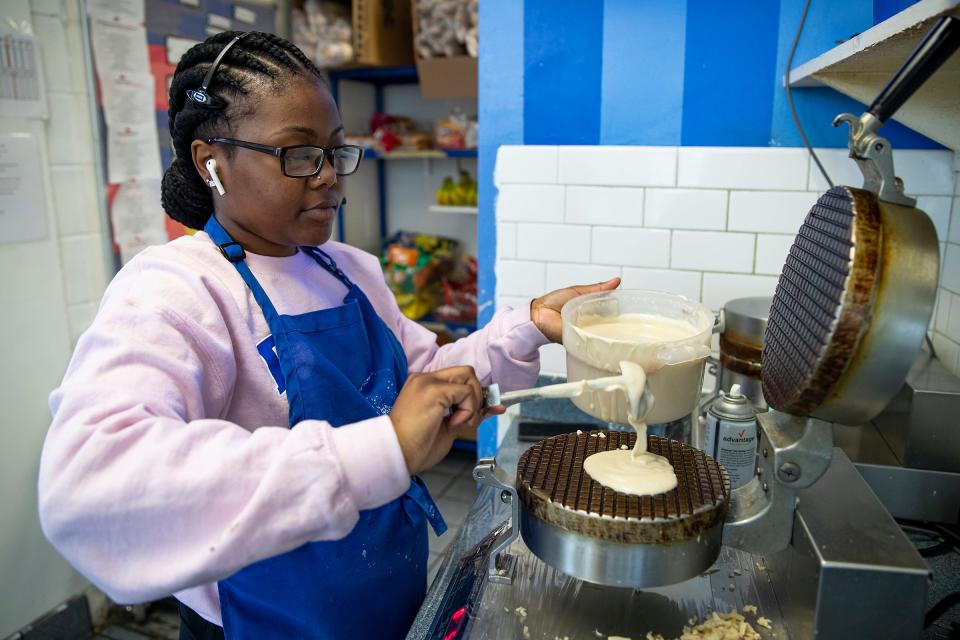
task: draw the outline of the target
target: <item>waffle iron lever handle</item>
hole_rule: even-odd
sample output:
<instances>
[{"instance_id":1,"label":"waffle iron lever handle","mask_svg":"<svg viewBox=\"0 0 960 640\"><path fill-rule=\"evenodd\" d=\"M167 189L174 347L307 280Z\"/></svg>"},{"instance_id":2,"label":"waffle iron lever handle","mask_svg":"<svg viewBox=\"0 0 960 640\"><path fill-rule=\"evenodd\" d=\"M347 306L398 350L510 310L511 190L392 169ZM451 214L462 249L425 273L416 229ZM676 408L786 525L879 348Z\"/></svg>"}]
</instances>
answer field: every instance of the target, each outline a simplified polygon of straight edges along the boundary
<instances>
[{"instance_id":1,"label":"waffle iron lever handle","mask_svg":"<svg viewBox=\"0 0 960 640\"><path fill-rule=\"evenodd\" d=\"M520 535L519 523L520 517L519 499L515 487L503 471L497 467L495 458L483 458L478 460L473 472L474 479L478 482L498 490L498 499L511 506L511 518L500 527L507 525L500 538L489 553L488 580L493 583L511 585L516 565L516 557L509 553L509 549L512 544Z\"/></svg>"},{"instance_id":2,"label":"waffle iron lever handle","mask_svg":"<svg viewBox=\"0 0 960 640\"><path fill-rule=\"evenodd\" d=\"M960 20L944 15L928 33L867 109L882 123L892 116L907 101L960 46Z\"/></svg>"}]
</instances>

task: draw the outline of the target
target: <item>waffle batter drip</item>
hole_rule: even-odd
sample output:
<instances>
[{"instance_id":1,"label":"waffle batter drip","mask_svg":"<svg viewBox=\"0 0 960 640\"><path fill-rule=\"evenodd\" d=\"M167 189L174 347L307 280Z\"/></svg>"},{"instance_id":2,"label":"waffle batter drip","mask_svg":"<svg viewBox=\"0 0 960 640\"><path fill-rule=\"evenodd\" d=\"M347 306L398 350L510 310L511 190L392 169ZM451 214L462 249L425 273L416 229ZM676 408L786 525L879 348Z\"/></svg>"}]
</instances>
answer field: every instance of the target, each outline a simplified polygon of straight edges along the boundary
<instances>
[{"instance_id":1,"label":"waffle batter drip","mask_svg":"<svg viewBox=\"0 0 960 640\"><path fill-rule=\"evenodd\" d=\"M618 492L633 495L654 495L667 492L677 486L677 479L674 469L665 457L647 451L647 427L645 420L653 406L653 402L647 403L643 409L643 415L635 415L634 408L641 405L638 399L643 395L646 385L646 376L642 367L631 362L620 362L623 384L609 388L608 391L622 391L627 397L628 421L638 434L633 450L625 448L598 452L586 458L583 463L584 471L597 482Z\"/></svg>"}]
</instances>

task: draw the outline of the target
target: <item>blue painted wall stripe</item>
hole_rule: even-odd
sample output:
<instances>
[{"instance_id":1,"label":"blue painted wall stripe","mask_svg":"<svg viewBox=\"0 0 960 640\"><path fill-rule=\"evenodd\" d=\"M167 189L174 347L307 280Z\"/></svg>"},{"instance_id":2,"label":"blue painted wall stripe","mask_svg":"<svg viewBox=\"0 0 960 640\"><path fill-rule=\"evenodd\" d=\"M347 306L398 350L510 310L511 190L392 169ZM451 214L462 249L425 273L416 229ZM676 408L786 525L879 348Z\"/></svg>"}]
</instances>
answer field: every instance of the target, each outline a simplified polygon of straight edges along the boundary
<instances>
[{"instance_id":1,"label":"blue painted wall stripe","mask_svg":"<svg viewBox=\"0 0 960 640\"><path fill-rule=\"evenodd\" d=\"M603 20L603 50L600 143L613 145L636 144L639 139L646 145L662 145L673 146L681 144L681 121L683 110L686 10L686 0L605 0Z\"/></svg>"},{"instance_id":2,"label":"blue painted wall stripe","mask_svg":"<svg viewBox=\"0 0 960 640\"><path fill-rule=\"evenodd\" d=\"M598 144L600 140L600 116L604 2L596 0L526 0L524 22L524 141L528 144Z\"/></svg>"},{"instance_id":3,"label":"blue painted wall stripe","mask_svg":"<svg viewBox=\"0 0 960 640\"><path fill-rule=\"evenodd\" d=\"M769 139L773 100L773 88L769 81L775 71L777 45L779 4L771 1L737 0L721 3L710 0L688 0L686 15L686 56L684 74L684 97L681 141L683 145L722 146L767 146Z\"/></svg>"},{"instance_id":4,"label":"blue painted wall stripe","mask_svg":"<svg viewBox=\"0 0 960 640\"><path fill-rule=\"evenodd\" d=\"M505 144L522 144L524 137L523 104L524 16L523 3L512 0L485 0L479 4L480 20L485 35L480 39L478 116L483 125L479 128L478 193L478 323L485 326L494 314L496 279L494 269L496 258L495 188L493 182L493 174L498 146ZM478 456L483 457L494 456L496 449L496 418L482 422L478 432Z\"/></svg>"},{"instance_id":5,"label":"blue painted wall stripe","mask_svg":"<svg viewBox=\"0 0 960 640\"><path fill-rule=\"evenodd\" d=\"M838 3L811 3L807 18L794 61L796 67L814 58L855 34L863 32L873 26L878 10L881 16L890 11L891 7L880 7L884 0L846 0ZM847 127L833 128L831 122L841 112L862 113L866 105L826 87L794 89L793 95L798 115L812 144L817 147L847 147ZM781 0L780 8L778 45L776 55L776 71L770 79L774 89L774 100L769 144L776 146L799 147L803 143L791 116L783 82L789 53L802 11L804 0ZM897 148L931 149L942 147L931 140L897 122L891 120L884 125L882 133ZM893 4L902 5L905 0L898 0Z\"/></svg>"}]
</instances>

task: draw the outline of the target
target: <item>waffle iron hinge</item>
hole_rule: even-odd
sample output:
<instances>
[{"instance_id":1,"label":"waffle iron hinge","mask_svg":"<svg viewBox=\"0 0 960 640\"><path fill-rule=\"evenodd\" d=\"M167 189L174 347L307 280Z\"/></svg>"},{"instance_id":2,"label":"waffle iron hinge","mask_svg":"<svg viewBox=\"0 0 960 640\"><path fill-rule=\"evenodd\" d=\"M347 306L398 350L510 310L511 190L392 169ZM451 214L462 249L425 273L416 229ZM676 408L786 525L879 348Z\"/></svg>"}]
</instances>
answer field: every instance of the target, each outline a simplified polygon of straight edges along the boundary
<instances>
[{"instance_id":1,"label":"waffle iron hinge","mask_svg":"<svg viewBox=\"0 0 960 640\"><path fill-rule=\"evenodd\" d=\"M497 466L494 458L481 458L473 469L473 477L477 482L492 487L497 490L497 499L511 506L510 525L504 531L491 550L489 555L488 576L489 581L493 583L511 585L516 567L516 556L509 553L510 546L519 536L520 509L519 500L516 489L510 481Z\"/></svg>"},{"instance_id":2,"label":"waffle iron hinge","mask_svg":"<svg viewBox=\"0 0 960 640\"><path fill-rule=\"evenodd\" d=\"M732 499L723 530L723 544L753 553L772 553L787 548L791 541L798 490L808 487L818 480L828 468L832 457L832 423L808 417L798 417L776 411L769 411L758 416L759 433L757 474L749 483L732 491Z\"/></svg>"},{"instance_id":3,"label":"waffle iron hinge","mask_svg":"<svg viewBox=\"0 0 960 640\"><path fill-rule=\"evenodd\" d=\"M905 195L902 182L895 174L892 147L888 140L877 133L883 122L868 111L858 117L849 113L840 114L832 121L835 128L845 121L849 126L848 146L851 158L855 160L864 178L863 189L875 193L880 200L911 207L916 204L916 200Z\"/></svg>"}]
</instances>

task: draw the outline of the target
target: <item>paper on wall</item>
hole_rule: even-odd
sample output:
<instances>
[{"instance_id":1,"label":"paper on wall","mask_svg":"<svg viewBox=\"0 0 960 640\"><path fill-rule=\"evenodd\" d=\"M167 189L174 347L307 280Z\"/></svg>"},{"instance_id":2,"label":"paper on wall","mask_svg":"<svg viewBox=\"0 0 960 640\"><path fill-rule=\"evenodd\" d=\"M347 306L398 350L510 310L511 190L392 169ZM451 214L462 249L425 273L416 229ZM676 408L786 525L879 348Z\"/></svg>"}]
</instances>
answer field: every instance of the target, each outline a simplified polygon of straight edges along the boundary
<instances>
[{"instance_id":1,"label":"paper on wall","mask_svg":"<svg viewBox=\"0 0 960 640\"><path fill-rule=\"evenodd\" d=\"M39 44L33 36L13 32L0 26L0 116L14 118L34 118L45 119L47 115L47 104L42 62L40 56Z\"/></svg>"},{"instance_id":2,"label":"paper on wall","mask_svg":"<svg viewBox=\"0 0 960 640\"><path fill-rule=\"evenodd\" d=\"M120 184L111 206L111 219L115 242L120 248L122 262L126 263L129 259L148 246L167 243L168 238L164 223L165 215L161 203L160 179L130 180Z\"/></svg>"},{"instance_id":3,"label":"paper on wall","mask_svg":"<svg viewBox=\"0 0 960 640\"><path fill-rule=\"evenodd\" d=\"M118 126L108 126L108 183L120 183L132 179L159 179L162 175L159 146L159 140L155 124L144 127Z\"/></svg>"},{"instance_id":4,"label":"paper on wall","mask_svg":"<svg viewBox=\"0 0 960 640\"><path fill-rule=\"evenodd\" d=\"M98 17L142 26L145 20L145 0L87 0L87 13L92 17Z\"/></svg>"},{"instance_id":5,"label":"paper on wall","mask_svg":"<svg viewBox=\"0 0 960 640\"><path fill-rule=\"evenodd\" d=\"M108 127L130 127L134 129L156 127L156 114L154 102L155 81L153 75L120 71L107 76L101 76L102 95L104 116Z\"/></svg>"},{"instance_id":6,"label":"paper on wall","mask_svg":"<svg viewBox=\"0 0 960 640\"><path fill-rule=\"evenodd\" d=\"M91 30L91 39L96 70L100 78L108 77L115 73L122 71L137 74L147 74L150 70L148 56L146 28L141 24L133 24L115 21L102 16L91 16L90 24Z\"/></svg>"},{"instance_id":7,"label":"paper on wall","mask_svg":"<svg viewBox=\"0 0 960 640\"><path fill-rule=\"evenodd\" d=\"M48 235L46 202L41 169L39 143L34 136L27 134L0 136L0 243L28 242L45 239Z\"/></svg>"}]
</instances>

